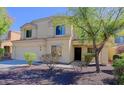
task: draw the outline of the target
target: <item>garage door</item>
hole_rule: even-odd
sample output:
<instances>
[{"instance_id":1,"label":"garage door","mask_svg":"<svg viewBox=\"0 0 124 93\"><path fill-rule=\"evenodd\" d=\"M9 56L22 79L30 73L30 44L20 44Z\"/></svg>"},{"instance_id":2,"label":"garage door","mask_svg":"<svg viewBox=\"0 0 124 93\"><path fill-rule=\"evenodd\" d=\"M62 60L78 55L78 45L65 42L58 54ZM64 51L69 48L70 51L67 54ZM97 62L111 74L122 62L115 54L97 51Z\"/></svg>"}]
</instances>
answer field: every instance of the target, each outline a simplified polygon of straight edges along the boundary
<instances>
[{"instance_id":1,"label":"garage door","mask_svg":"<svg viewBox=\"0 0 124 93\"><path fill-rule=\"evenodd\" d=\"M32 52L36 54L37 56L37 61L39 61L42 54L42 51L40 51L40 47L35 46L33 47L17 47L15 52L15 56L17 60L18 59L24 60L24 53L27 52Z\"/></svg>"}]
</instances>

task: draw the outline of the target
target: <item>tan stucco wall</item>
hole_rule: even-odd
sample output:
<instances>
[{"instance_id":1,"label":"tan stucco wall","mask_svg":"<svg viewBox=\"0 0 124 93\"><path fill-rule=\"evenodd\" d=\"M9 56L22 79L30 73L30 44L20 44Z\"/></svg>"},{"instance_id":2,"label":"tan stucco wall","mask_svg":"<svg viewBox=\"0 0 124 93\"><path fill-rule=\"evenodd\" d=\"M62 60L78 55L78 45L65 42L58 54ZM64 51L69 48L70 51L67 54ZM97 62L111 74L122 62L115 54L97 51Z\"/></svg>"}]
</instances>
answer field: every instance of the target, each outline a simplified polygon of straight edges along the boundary
<instances>
[{"instance_id":1,"label":"tan stucco wall","mask_svg":"<svg viewBox=\"0 0 124 93\"><path fill-rule=\"evenodd\" d=\"M20 32L18 32L10 31L6 33L0 37L0 39L3 41L5 41L10 40L8 41L20 40L21 34L20 36Z\"/></svg>"},{"instance_id":2,"label":"tan stucco wall","mask_svg":"<svg viewBox=\"0 0 124 93\"><path fill-rule=\"evenodd\" d=\"M83 56L86 52L87 54L87 48L89 47L85 46L73 46L71 41L72 41L70 37L59 37L57 38L52 38L44 39L28 40L18 41L14 42L13 50L13 54L12 58L16 59L20 59L24 60L24 53L27 52L33 52L37 54L37 61L41 60L42 62L42 59L40 59L43 54L47 54L51 53L51 46L54 45L60 45L62 48L62 56L60 58L59 62L68 63L72 61L74 61L74 48L77 47L81 47L82 49L82 61L84 61L84 56ZM100 63L105 64L109 63L108 62L108 47L104 47L101 52L100 55ZM93 58L92 62L95 62Z\"/></svg>"},{"instance_id":3,"label":"tan stucco wall","mask_svg":"<svg viewBox=\"0 0 124 93\"><path fill-rule=\"evenodd\" d=\"M15 59L19 59L24 60L24 53L27 52L32 52L36 53L37 57L37 61L41 60L42 62L42 57L40 57L44 54L48 54L51 53L51 46L54 45L60 45L62 48L62 55L59 60L59 62L69 63L72 59L70 55L72 52L69 48L69 43L70 37L64 37L60 38L49 38L45 40L42 39L38 40L27 40L14 42L12 58Z\"/></svg>"},{"instance_id":4,"label":"tan stucco wall","mask_svg":"<svg viewBox=\"0 0 124 93\"><path fill-rule=\"evenodd\" d=\"M9 46L10 48L10 52L12 55L12 49L13 45L12 41L16 40L20 40L20 33L18 32L10 32L12 31L9 32L2 36L2 42L0 47L3 48L5 47L3 46Z\"/></svg>"},{"instance_id":5,"label":"tan stucco wall","mask_svg":"<svg viewBox=\"0 0 124 93\"><path fill-rule=\"evenodd\" d=\"M52 23L52 19L50 18L45 18L47 19L43 19L38 21L33 21L30 23L28 23L21 27L21 37L22 41L24 39L30 39L43 38L54 37L58 37L55 35L56 31L55 33L55 28ZM71 30L72 30L71 26L65 26L65 36L70 36L71 34ZM26 31L27 30L31 30L32 28L32 37L31 38L27 38L25 37Z\"/></svg>"},{"instance_id":6,"label":"tan stucco wall","mask_svg":"<svg viewBox=\"0 0 124 93\"><path fill-rule=\"evenodd\" d=\"M87 54L87 47L85 46L80 47L82 48L82 61L86 60L85 59L85 57L83 56L86 52Z\"/></svg>"},{"instance_id":7,"label":"tan stucco wall","mask_svg":"<svg viewBox=\"0 0 124 93\"><path fill-rule=\"evenodd\" d=\"M9 46L10 48L10 53L12 53L12 45L13 45L11 41L6 41L8 40L4 41L1 43L1 48L4 48L4 46Z\"/></svg>"},{"instance_id":8,"label":"tan stucco wall","mask_svg":"<svg viewBox=\"0 0 124 93\"><path fill-rule=\"evenodd\" d=\"M37 32L37 27L33 24L28 24L30 23L26 24L22 29L21 27L21 40L26 39L31 39L36 38L37 34L36 36ZM32 37L30 38L26 38L26 31L28 30L32 30Z\"/></svg>"},{"instance_id":9,"label":"tan stucco wall","mask_svg":"<svg viewBox=\"0 0 124 93\"><path fill-rule=\"evenodd\" d=\"M50 29L51 23L48 22L50 22L49 18L48 20L44 20L39 22L36 22L38 28L37 29L37 38L46 38L53 35L54 34L51 26L51 31Z\"/></svg>"},{"instance_id":10,"label":"tan stucco wall","mask_svg":"<svg viewBox=\"0 0 124 93\"><path fill-rule=\"evenodd\" d=\"M51 53L51 46L54 45L58 45L62 47L62 56L61 56L59 61L61 62L68 63L71 61L70 57L70 53L69 49L70 51L69 46L69 38L65 38L61 39L63 38L57 38L59 39L54 39L50 40L52 39L48 40L47 45L47 53Z\"/></svg>"},{"instance_id":11,"label":"tan stucco wall","mask_svg":"<svg viewBox=\"0 0 124 93\"><path fill-rule=\"evenodd\" d=\"M102 64L106 64L104 65L108 64L109 58L108 60L109 56L108 47L106 46L104 46L100 53L99 60L100 58L100 63Z\"/></svg>"},{"instance_id":12,"label":"tan stucco wall","mask_svg":"<svg viewBox=\"0 0 124 93\"><path fill-rule=\"evenodd\" d=\"M30 38L26 38L26 30L32 30L32 37L29 39L40 38L45 38L52 37L54 35L53 31L52 22L51 24L50 19L44 19L46 20L34 21L32 22L24 25L21 29L21 37L22 41L24 39L28 39Z\"/></svg>"},{"instance_id":13,"label":"tan stucco wall","mask_svg":"<svg viewBox=\"0 0 124 93\"><path fill-rule=\"evenodd\" d=\"M104 46L99 55L99 59L100 63L105 65L108 64L108 56L109 52L108 51L108 47L106 46ZM76 47L80 47L82 51L81 54L81 58L82 56L81 61L82 61L86 60L85 59L84 53L85 55L87 53L87 49L90 48L92 47L90 47L81 45L72 46L75 48ZM94 63L95 63L95 58L93 58L91 62ZM71 51L71 53L72 53L72 52ZM74 55L74 52L73 53ZM74 60L74 59L73 58L73 60Z\"/></svg>"},{"instance_id":14,"label":"tan stucco wall","mask_svg":"<svg viewBox=\"0 0 124 93\"><path fill-rule=\"evenodd\" d=\"M20 32L10 32L9 40L12 41L16 40L20 40L21 37Z\"/></svg>"}]
</instances>

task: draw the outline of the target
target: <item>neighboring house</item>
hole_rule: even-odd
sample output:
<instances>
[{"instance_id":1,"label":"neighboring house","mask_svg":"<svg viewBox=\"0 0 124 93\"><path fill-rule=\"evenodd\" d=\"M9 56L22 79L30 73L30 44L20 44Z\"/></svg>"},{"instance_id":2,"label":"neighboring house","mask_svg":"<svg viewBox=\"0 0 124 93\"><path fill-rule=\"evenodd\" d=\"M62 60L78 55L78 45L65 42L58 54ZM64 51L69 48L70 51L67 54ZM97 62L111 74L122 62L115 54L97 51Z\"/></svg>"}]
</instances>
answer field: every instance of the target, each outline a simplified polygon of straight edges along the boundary
<instances>
[{"instance_id":1,"label":"neighboring house","mask_svg":"<svg viewBox=\"0 0 124 93\"><path fill-rule=\"evenodd\" d=\"M0 39L2 42L0 47L5 49L5 53L4 56L8 58L8 57L11 58L12 50L12 45L13 47L12 41L19 40L20 38L20 32L9 31L9 32L4 35L1 36Z\"/></svg>"},{"instance_id":2,"label":"neighboring house","mask_svg":"<svg viewBox=\"0 0 124 93\"><path fill-rule=\"evenodd\" d=\"M115 39L116 47L115 45L116 49L116 52L117 54L124 53L124 34L123 36L119 36L115 38Z\"/></svg>"},{"instance_id":3,"label":"neighboring house","mask_svg":"<svg viewBox=\"0 0 124 93\"><path fill-rule=\"evenodd\" d=\"M119 54L124 53L124 30L123 29L118 32L116 37L115 38L111 38L112 45L113 46L109 48L109 60L112 61L114 57L114 55L118 55Z\"/></svg>"},{"instance_id":4,"label":"neighboring house","mask_svg":"<svg viewBox=\"0 0 124 93\"><path fill-rule=\"evenodd\" d=\"M59 62L65 63L69 63L75 60L84 61L84 59L85 59L83 55L88 52L90 53L93 52L92 46L87 43L83 44L78 40L78 39L76 35L73 30L73 27L71 26L67 26L63 24L64 25L57 25L54 27L52 23L52 19L55 17L47 17L49 18L44 18L32 21L32 22L24 24L21 28L21 40L13 41L13 49L12 58L15 59L19 59L23 60L24 58L24 53L27 52L32 52L36 53L37 57L37 61L41 60L42 62L42 55L46 54L50 54L53 49L55 49L59 48L59 53L60 51L61 56L59 60ZM108 62L108 48L106 44L105 46L102 50L100 54L100 62L104 64L107 64Z\"/></svg>"},{"instance_id":5,"label":"neighboring house","mask_svg":"<svg viewBox=\"0 0 124 93\"><path fill-rule=\"evenodd\" d=\"M113 60L113 56L119 54L124 53L124 33L121 32L124 32L124 31L121 31L117 37L113 38L113 47L110 48L109 53L109 60L112 61Z\"/></svg>"}]
</instances>

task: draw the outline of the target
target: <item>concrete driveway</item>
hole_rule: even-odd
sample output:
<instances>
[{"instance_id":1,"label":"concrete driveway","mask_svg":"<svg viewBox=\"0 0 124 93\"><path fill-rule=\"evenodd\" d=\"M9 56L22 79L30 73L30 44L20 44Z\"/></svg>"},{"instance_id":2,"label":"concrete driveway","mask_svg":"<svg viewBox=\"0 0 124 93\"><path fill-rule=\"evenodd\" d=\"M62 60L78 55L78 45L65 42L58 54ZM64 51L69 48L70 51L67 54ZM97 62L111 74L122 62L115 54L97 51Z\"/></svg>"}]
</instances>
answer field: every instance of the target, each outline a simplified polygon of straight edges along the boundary
<instances>
[{"instance_id":1,"label":"concrete driveway","mask_svg":"<svg viewBox=\"0 0 124 93\"><path fill-rule=\"evenodd\" d=\"M22 66L26 66L27 64L27 62L23 60L2 60L4 61L0 61L0 71L6 70L10 70L10 69ZM33 62L33 64L36 64L38 62Z\"/></svg>"},{"instance_id":2,"label":"concrete driveway","mask_svg":"<svg viewBox=\"0 0 124 93\"><path fill-rule=\"evenodd\" d=\"M28 65L26 61L22 60L2 60L4 61L0 61L0 71L10 70L14 70L12 69L17 68L23 66L27 66ZM62 68L67 68L68 69L73 67L70 65L58 64L55 66ZM42 64L42 66L43 66L42 62L33 62L33 65L38 65ZM45 66L46 66L46 65L45 64Z\"/></svg>"},{"instance_id":3,"label":"concrete driveway","mask_svg":"<svg viewBox=\"0 0 124 93\"><path fill-rule=\"evenodd\" d=\"M4 61L0 61L0 66L1 64L8 65L18 65L27 64L27 62L23 60L2 60Z\"/></svg>"}]
</instances>

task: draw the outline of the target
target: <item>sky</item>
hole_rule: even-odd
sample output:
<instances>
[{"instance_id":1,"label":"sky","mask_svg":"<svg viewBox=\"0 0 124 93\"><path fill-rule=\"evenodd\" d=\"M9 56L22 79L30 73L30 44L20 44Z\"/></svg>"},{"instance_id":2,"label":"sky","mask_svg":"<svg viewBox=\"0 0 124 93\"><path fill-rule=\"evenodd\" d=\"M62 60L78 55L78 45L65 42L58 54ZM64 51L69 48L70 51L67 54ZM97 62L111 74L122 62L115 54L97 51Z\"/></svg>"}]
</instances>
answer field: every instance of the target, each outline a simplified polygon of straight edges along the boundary
<instances>
[{"instance_id":1,"label":"sky","mask_svg":"<svg viewBox=\"0 0 124 93\"><path fill-rule=\"evenodd\" d=\"M46 17L52 16L56 15L65 14L67 10L67 8L61 7L55 7L57 8L53 7L52 8L50 7L35 7L37 8L33 7L8 7L7 10L10 17L12 17L13 21L14 21L10 29L10 30L15 31L20 31L20 27L26 23L31 22L33 20Z\"/></svg>"}]
</instances>

